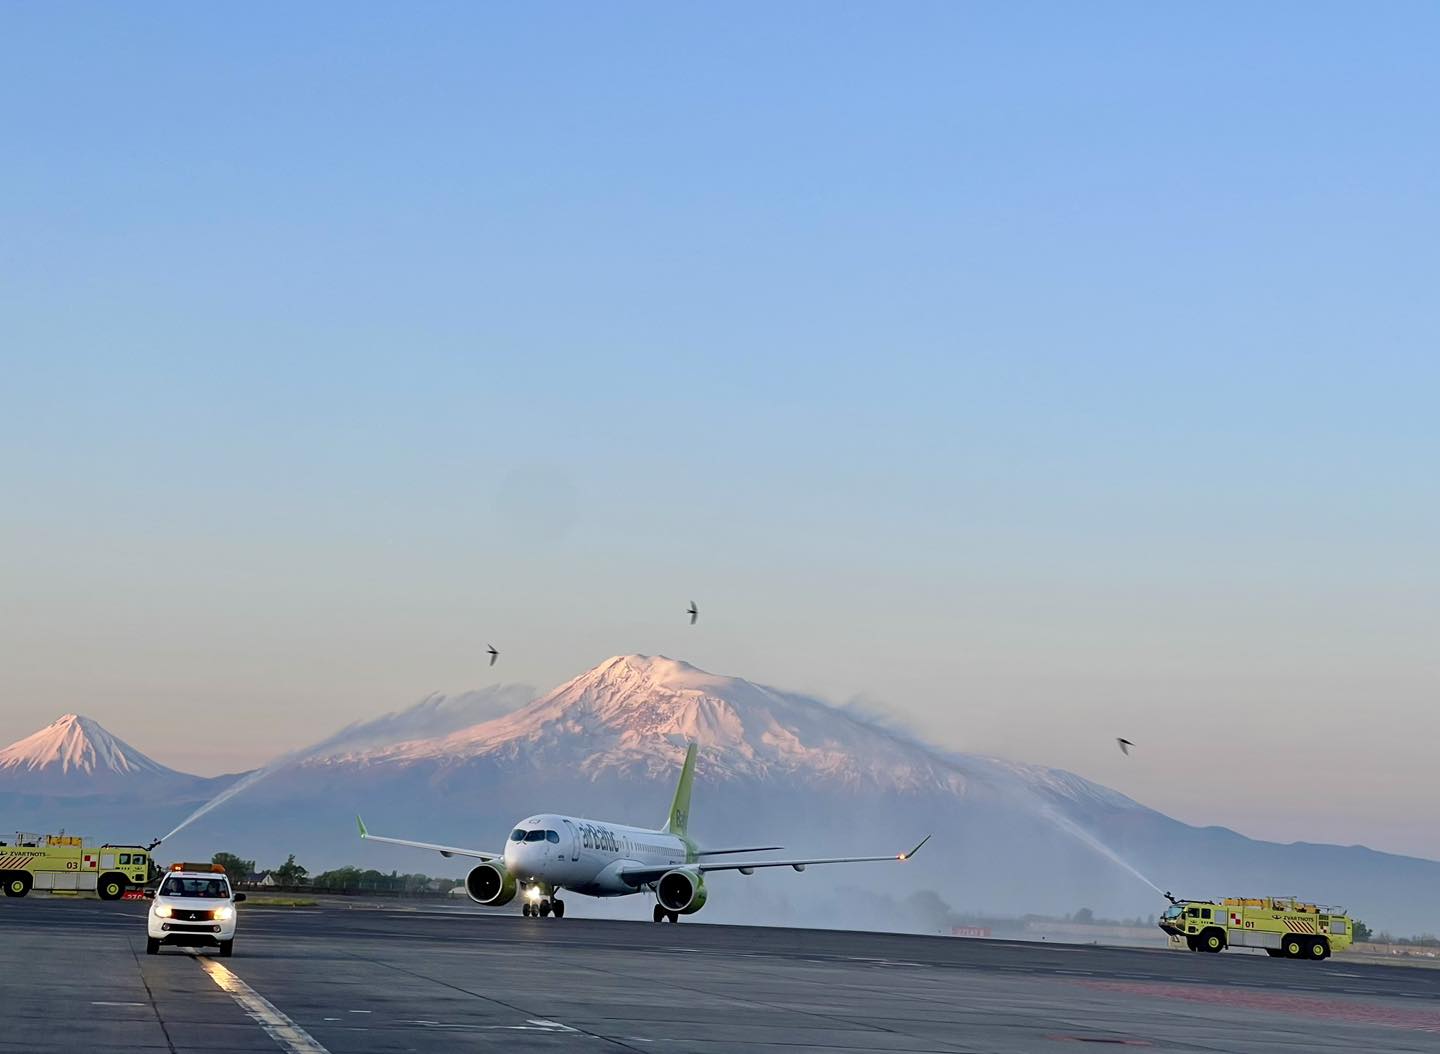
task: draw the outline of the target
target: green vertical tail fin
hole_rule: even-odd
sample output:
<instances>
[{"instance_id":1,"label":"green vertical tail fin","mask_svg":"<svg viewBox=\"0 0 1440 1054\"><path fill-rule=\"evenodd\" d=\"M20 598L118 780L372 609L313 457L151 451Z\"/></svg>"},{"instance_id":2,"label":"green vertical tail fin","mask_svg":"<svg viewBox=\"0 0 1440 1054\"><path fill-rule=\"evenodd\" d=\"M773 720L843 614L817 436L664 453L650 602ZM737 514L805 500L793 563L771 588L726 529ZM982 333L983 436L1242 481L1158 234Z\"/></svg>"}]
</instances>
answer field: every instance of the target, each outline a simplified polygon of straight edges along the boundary
<instances>
[{"instance_id":1,"label":"green vertical tail fin","mask_svg":"<svg viewBox=\"0 0 1440 1054\"><path fill-rule=\"evenodd\" d=\"M691 742L688 746L681 774L675 792L667 821L662 830L682 837L686 836L690 811L692 786L697 749L697 743Z\"/></svg>"}]
</instances>

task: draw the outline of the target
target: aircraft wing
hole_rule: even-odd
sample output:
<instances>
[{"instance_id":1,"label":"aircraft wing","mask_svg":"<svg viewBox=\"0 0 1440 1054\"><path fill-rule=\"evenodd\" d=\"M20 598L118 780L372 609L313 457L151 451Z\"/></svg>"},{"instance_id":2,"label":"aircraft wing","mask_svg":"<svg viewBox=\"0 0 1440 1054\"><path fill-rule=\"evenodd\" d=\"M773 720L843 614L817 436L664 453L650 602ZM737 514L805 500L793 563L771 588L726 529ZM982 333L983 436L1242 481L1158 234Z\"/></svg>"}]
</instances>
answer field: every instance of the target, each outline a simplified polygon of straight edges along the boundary
<instances>
[{"instance_id":1,"label":"aircraft wing","mask_svg":"<svg viewBox=\"0 0 1440 1054\"><path fill-rule=\"evenodd\" d=\"M458 856L488 861L500 859L504 854L395 838L380 836L369 833L361 818L357 815L357 824L361 839L435 851L447 858Z\"/></svg>"},{"instance_id":2,"label":"aircraft wing","mask_svg":"<svg viewBox=\"0 0 1440 1054\"><path fill-rule=\"evenodd\" d=\"M783 846L770 846L768 847L752 847L729 849L700 850L695 853L696 857L702 857L724 855L730 855L751 852L773 851L783 849Z\"/></svg>"},{"instance_id":3,"label":"aircraft wing","mask_svg":"<svg viewBox=\"0 0 1440 1054\"><path fill-rule=\"evenodd\" d=\"M800 872L812 865L866 862L905 861L912 857L930 839L928 834L916 847L908 852L878 856L842 857L780 860L769 859L759 860L716 862L700 862L663 867L627 868L620 872L620 877L625 881L637 886L657 881L665 874L677 868L685 868L703 873L725 870L738 870L747 875L759 868L788 867Z\"/></svg>"}]
</instances>

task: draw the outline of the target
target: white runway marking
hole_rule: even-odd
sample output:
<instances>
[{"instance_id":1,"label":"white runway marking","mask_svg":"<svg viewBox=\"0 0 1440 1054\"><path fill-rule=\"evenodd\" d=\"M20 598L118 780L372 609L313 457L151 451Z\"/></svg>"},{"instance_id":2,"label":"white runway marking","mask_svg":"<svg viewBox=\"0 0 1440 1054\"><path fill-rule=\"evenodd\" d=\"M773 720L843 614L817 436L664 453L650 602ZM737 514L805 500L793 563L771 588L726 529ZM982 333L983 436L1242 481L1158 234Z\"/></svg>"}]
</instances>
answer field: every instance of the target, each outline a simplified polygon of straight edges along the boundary
<instances>
[{"instance_id":1,"label":"white runway marking","mask_svg":"<svg viewBox=\"0 0 1440 1054\"><path fill-rule=\"evenodd\" d=\"M448 1031L480 1032L485 1031L532 1031L573 1034L581 1034L579 1030L559 1022L546 1019L528 1019L524 1025L504 1025L443 1022L425 1019L408 1019L400 1023L419 1025L426 1028Z\"/></svg>"},{"instance_id":2,"label":"white runway marking","mask_svg":"<svg viewBox=\"0 0 1440 1054\"><path fill-rule=\"evenodd\" d=\"M190 952L217 985L229 994L250 1017L288 1054L330 1054L330 1052L307 1032L217 960L200 956Z\"/></svg>"},{"instance_id":3,"label":"white runway marking","mask_svg":"<svg viewBox=\"0 0 1440 1054\"><path fill-rule=\"evenodd\" d=\"M146 1004L139 1002L101 1001L91 1001L91 1006L116 1007L144 1007Z\"/></svg>"}]
</instances>

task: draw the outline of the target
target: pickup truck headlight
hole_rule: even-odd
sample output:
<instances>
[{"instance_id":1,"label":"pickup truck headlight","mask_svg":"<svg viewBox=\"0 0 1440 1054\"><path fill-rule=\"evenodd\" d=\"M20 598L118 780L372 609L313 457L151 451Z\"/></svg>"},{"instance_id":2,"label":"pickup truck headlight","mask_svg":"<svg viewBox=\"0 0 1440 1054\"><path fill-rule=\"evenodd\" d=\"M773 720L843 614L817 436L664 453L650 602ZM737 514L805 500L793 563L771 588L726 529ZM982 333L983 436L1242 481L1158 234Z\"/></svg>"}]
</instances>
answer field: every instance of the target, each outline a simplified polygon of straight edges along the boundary
<instances>
[{"instance_id":1,"label":"pickup truck headlight","mask_svg":"<svg viewBox=\"0 0 1440 1054\"><path fill-rule=\"evenodd\" d=\"M232 918L234 913L233 907L229 906L222 906L214 910L213 917L215 921L226 921Z\"/></svg>"},{"instance_id":2,"label":"pickup truck headlight","mask_svg":"<svg viewBox=\"0 0 1440 1054\"><path fill-rule=\"evenodd\" d=\"M160 918L170 918L172 915L172 908L164 904L159 904L154 907L155 915Z\"/></svg>"}]
</instances>

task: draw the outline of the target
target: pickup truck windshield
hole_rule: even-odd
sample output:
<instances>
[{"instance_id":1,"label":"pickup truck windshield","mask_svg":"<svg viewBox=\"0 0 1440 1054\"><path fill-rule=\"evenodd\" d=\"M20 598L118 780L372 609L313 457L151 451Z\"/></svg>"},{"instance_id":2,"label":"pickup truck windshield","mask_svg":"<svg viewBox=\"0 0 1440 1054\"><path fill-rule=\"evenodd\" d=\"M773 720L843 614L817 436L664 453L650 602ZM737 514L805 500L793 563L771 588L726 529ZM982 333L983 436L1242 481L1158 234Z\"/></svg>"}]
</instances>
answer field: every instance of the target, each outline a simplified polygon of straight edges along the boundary
<instances>
[{"instance_id":1,"label":"pickup truck windshield","mask_svg":"<svg viewBox=\"0 0 1440 1054\"><path fill-rule=\"evenodd\" d=\"M181 877L171 875L165 882L160 891L160 896L218 899L229 899L230 895L227 882L220 878L197 878Z\"/></svg>"}]
</instances>

